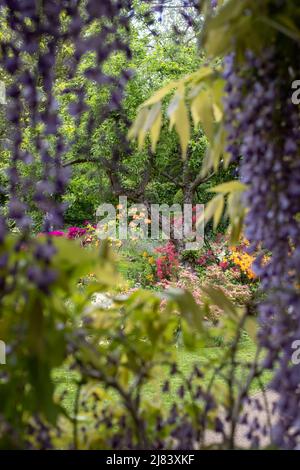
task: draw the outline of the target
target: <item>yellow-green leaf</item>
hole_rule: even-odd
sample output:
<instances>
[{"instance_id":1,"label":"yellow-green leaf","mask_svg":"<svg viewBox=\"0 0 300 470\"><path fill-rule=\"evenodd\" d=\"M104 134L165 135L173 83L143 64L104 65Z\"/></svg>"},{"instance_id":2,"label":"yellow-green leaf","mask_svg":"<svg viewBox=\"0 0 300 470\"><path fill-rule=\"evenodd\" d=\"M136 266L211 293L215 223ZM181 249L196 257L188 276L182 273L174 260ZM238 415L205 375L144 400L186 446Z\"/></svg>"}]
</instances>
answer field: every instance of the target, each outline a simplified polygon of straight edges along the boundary
<instances>
[{"instance_id":1,"label":"yellow-green leaf","mask_svg":"<svg viewBox=\"0 0 300 470\"><path fill-rule=\"evenodd\" d=\"M179 103L182 98L179 93L180 92L177 92L172 99L169 105L167 110L167 114L169 118L170 122L170 131L174 127L176 119L176 113L178 109Z\"/></svg>"},{"instance_id":2,"label":"yellow-green leaf","mask_svg":"<svg viewBox=\"0 0 300 470\"><path fill-rule=\"evenodd\" d=\"M183 157L187 156L186 155L189 142L190 138L190 125L188 111L185 103L184 100L181 100L176 115L176 120L175 124L176 130L179 136L182 150Z\"/></svg>"},{"instance_id":3,"label":"yellow-green leaf","mask_svg":"<svg viewBox=\"0 0 300 470\"><path fill-rule=\"evenodd\" d=\"M213 218L213 223L214 229L216 229L221 219L224 209L224 198L222 195L218 195L220 196L217 196L218 201L217 202Z\"/></svg>"},{"instance_id":4,"label":"yellow-green leaf","mask_svg":"<svg viewBox=\"0 0 300 470\"><path fill-rule=\"evenodd\" d=\"M216 122L220 122L221 121L223 117L223 113L220 107L214 103L213 104L213 111L214 117Z\"/></svg>"},{"instance_id":5,"label":"yellow-green leaf","mask_svg":"<svg viewBox=\"0 0 300 470\"><path fill-rule=\"evenodd\" d=\"M151 129L157 117L161 110L161 103L159 102L152 106L147 115L143 128L143 129L146 133L149 129Z\"/></svg>"},{"instance_id":6,"label":"yellow-green leaf","mask_svg":"<svg viewBox=\"0 0 300 470\"><path fill-rule=\"evenodd\" d=\"M219 79L215 79L212 85L212 91L214 102L221 110L223 109L223 105L224 89L226 82L223 78L217 78Z\"/></svg>"},{"instance_id":7,"label":"yellow-green leaf","mask_svg":"<svg viewBox=\"0 0 300 470\"><path fill-rule=\"evenodd\" d=\"M151 148L153 153L155 152L157 143L159 138L160 133L162 124L162 115L161 111L160 111L155 120L150 131L151 144Z\"/></svg>"},{"instance_id":8,"label":"yellow-green leaf","mask_svg":"<svg viewBox=\"0 0 300 470\"><path fill-rule=\"evenodd\" d=\"M137 116L128 133L128 139L130 139L138 137L139 132L143 129L145 123L148 115L149 109L150 108L142 107L137 115Z\"/></svg>"},{"instance_id":9,"label":"yellow-green leaf","mask_svg":"<svg viewBox=\"0 0 300 470\"><path fill-rule=\"evenodd\" d=\"M185 158L190 138L190 123L188 111L185 101L185 91L183 86L178 89L178 91L171 102L168 109L168 114L170 121L170 128L175 127L179 137L183 156Z\"/></svg>"},{"instance_id":10,"label":"yellow-green leaf","mask_svg":"<svg viewBox=\"0 0 300 470\"><path fill-rule=\"evenodd\" d=\"M210 141L214 140L213 139L213 131L214 119L212 103L212 99L209 90L205 89L200 92L196 98L192 101L191 106L191 111L193 119L195 125L202 124L205 133Z\"/></svg>"},{"instance_id":11,"label":"yellow-green leaf","mask_svg":"<svg viewBox=\"0 0 300 470\"><path fill-rule=\"evenodd\" d=\"M257 332L258 328L257 321L253 318L248 317L245 322L245 323L244 327L249 336L250 336L252 340L256 341L257 337Z\"/></svg>"},{"instance_id":12,"label":"yellow-green leaf","mask_svg":"<svg viewBox=\"0 0 300 470\"><path fill-rule=\"evenodd\" d=\"M210 163L213 167L216 172L218 168L220 163L221 157L223 155L225 143L225 133L224 128L221 124L220 126L219 124L217 132L215 134L214 138L210 152Z\"/></svg>"},{"instance_id":13,"label":"yellow-green leaf","mask_svg":"<svg viewBox=\"0 0 300 470\"><path fill-rule=\"evenodd\" d=\"M177 80L169 83L164 87L163 87L153 94L153 96L148 99L143 105L144 106L150 106L162 100L172 89L177 88L180 83L183 80Z\"/></svg>"},{"instance_id":14,"label":"yellow-green leaf","mask_svg":"<svg viewBox=\"0 0 300 470\"><path fill-rule=\"evenodd\" d=\"M225 183L220 184L208 190L209 192L222 193L227 193L235 191L239 191L241 192L248 188L247 187L247 186L241 182L237 180L233 180Z\"/></svg>"},{"instance_id":15,"label":"yellow-green leaf","mask_svg":"<svg viewBox=\"0 0 300 470\"><path fill-rule=\"evenodd\" d=\"M212 75L214 71L213 70L212 68L208 66L205 66L201 68L196 72L195 77L195 82L197 82L197 83L207 78Z\"/></svg>"},{"instance_id":16,"label":"yellow-green leaf","mask_svg":"<svg viewBox=\"0 0 300 470\"><path fill-rule=\"evenodd\" d=\"M138 136L138 148L140 151L143 147L145 141L146 135L146 133L143 129L139 131Z\"/></svg>"},{"instance_id":17,"label":"yellow-green leaf","mask_svg":"<svg viewBox=\"0 0 300 470\"><path fill-rule=\"evenodd\" d=\"M215 222L219 216L221 211L223 212L224 206L224 199L223 195L219 195L214 197L207 205L204 212L205 223L207 223L213 216L214 218L214 224ZM217 214L215 217L215 213Z\"/></svg>"}]
</instances>

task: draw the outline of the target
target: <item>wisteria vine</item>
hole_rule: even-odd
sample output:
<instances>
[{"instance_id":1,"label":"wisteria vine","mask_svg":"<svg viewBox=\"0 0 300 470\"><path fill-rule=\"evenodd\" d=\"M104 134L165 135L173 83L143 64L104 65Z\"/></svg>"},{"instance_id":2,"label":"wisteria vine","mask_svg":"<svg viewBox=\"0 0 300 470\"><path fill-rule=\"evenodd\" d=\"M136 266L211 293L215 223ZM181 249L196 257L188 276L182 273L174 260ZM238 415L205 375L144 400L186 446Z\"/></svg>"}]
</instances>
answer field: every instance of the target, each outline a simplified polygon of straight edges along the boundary
<instances>
[{"instance_id":1,"label":"wisteria vine","mask_svg":"<svg viewBox=\"0 0 300 470\"><path fill-rule=\"evenodd\" d=\"M244 202L248 210L245 220L245 235L251 243L251 249L261 249L261 255L255 263L254 268L261 281L262 288L267 294L266 300L259 306L260 320L259 342L268 351L264 363L265 368L275 369L275 376L270 387L279 394L277 407L280 418L272 430L272 440L276 446L287 448L295 448L299 445L300 427L300 367L291 362L293 341L300 339L300 293L299 289L300 271L300 226L299 222L300 204L300 164L299 155L300 133L300 122L299 109L293 104L286 74L288 70L290 81L300 73L300 64L280 53L280 49L270 48L259 57L249 50L246 54L245 62L239 63L233 54L226 58L224 77L227 83L226 88L227 96L225 100L226 129L228 133L228 145L227 150L235 160L239 160L240 179L249 186L245 194ZM299 51L296 46L293 57L298 57ZM269 254L269 261L265 260L265 254Z\"/></svg>"},{"instance_id":2,"label":"wisteria vine","mask_svg":"<svg viewBox=\"0 0 300 470\"><path fill-rule=\"evenodd\" d=\"M0 242L3 243L7 232L7 224L17 226L22 236L15 249L20 249L20 243L29 235L34 223L29 216L27 195L30 194L38 210L42 213L44 221L43 231L47 233L55 227L62 227L65 206L60 202L70 175L68 169L62 166L62 160L70 145L62 134L61 127L60 108L54 91L57 78L57 61L62 42L71 44L73 48L73 55L67 59L64 65L69 82L75 77L82 57L88 52L92 52L96 55L94 65L85 71L85 76L100 85L104 84L110 88L110 100L102 111L105 116L110 110L118 108L121 102L125 85L130 75L129 70L123 70L120 77L106 75L102 67L113 52L122 51L129 59L131 54L128 42L130 0L123 2L105 0L100 3L95 0L84 2L77 0L66 0L59 2L52 0L27 0L23 1L9 0L1 0L0 5L1 16L10 29L10 36L1 40L0 45L1 65L7 77L7 117L12 129L9 147L10 161L8 172L9 190L7 212L0 215ZM49 265L55 251L50 238L46 244L37 244L35 251L37 263L29 268L27 277L41 289L46 291L56 275ZM86 109L84 86L71 86L63 91L73 95L73 100L70 106L70 114L77 120ZM24 177L23 166L33 167L39 159L42 169L40 178ZM24 145L26 122L34 132L34 138L29 151ZM92 126L94 117L90 114L88 128ZM1 278L1 284L4 293L5 278ZM1 264L7 262L7 257L1 257ZM98 22L98 27L93 27L94 22Z\"/></svg>"}]
</instances>

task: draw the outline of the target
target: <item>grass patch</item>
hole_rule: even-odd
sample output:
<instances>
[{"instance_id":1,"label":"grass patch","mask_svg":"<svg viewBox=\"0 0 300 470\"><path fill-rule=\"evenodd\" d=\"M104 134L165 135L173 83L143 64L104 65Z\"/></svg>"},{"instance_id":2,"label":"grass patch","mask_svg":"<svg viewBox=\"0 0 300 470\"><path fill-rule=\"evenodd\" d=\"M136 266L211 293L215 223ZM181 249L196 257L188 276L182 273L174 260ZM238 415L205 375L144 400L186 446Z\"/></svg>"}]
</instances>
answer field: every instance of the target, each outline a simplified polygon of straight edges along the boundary
<instances>
[{"instance_id":1,"label":"grass patch","mask_svg":"<svg viewBox=\"0 0 300 470\"><path fill-rule=\"evenodd\" d=\"M159 374L147 383L144 389L144 398L148 401L154 403L160 403L162 407L167 408L175 402L179 401L177 391L182 383L182 379L180 375L175 375L170 377L167 368L162 368ZM200 367L204 365L208 360L217 360L222 354L222 347L217 347L201 348L197 351L192 352L187 350L182 346L177 347L175 345L176 351L178 368L185 377L189 375L195 363ZM63 395L63 406L70 415L73 411L77 386L76 385L79 376L76 372L72 372L65 368L60 368L55 371L53 378L56 385L56 395ZM247 377L247 371L243 364L249 363L254 357L256 349L255 345L249 337L243 337L239 350L238 357L242 364L236 371L237 378L242 382ZM162 387L167 379L170 379L170 389L168 393L162 393ZM267 371L262 378L262 383L266 386L269 382L271 378L271 374ZM207 385L214 370L207 373L203 379L203 385ZM260 389L259 383L254 381L251 388L251 393L254 393ZM219 377L215 380L218 384L224 382L223 378ZM116 395L115 391L111 391L112 400Z\"/></svg>"}]
</instances>

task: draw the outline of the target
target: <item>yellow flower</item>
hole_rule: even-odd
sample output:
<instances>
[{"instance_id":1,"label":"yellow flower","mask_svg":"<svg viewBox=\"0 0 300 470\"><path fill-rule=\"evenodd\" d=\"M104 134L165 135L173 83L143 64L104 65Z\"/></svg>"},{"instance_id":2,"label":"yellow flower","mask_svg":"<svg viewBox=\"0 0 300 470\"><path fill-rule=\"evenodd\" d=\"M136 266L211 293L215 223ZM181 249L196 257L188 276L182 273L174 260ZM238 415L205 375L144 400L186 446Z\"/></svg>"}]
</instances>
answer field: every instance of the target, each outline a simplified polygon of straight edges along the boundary
<instances>
[{"instance_id":1,"label":"yellow flower","mask_svg":"<svg viewBox=\"0 0 300 470\"><path fill-rule=\"evenodd\" d=\"M255 279L255 275L252 270L252 265L254 261L253 257L247 253L239 252L233 250L233 247L232 249L233 253L230 255L229 259L235 263L233 264L235 264L240 267L241 271L246 274L249 279Z\"/></svg>"}]
</instances>

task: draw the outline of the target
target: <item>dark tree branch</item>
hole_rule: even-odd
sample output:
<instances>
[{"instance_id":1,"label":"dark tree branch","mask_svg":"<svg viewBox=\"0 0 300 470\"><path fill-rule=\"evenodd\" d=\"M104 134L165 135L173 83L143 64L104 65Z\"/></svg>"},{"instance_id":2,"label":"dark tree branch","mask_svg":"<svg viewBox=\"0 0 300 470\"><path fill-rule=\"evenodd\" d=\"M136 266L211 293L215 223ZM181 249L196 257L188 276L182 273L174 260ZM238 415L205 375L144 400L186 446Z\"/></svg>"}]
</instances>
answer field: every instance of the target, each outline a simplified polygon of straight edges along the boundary
<instances>
[{"instance_id":1,"label":"dark tree branch","mask_svg":"<svg viewBox=\"0 0 300 470\"><path fill-rule=\"evenodd\" d=\"M65 167L82 164L93 163L91 164L103 163L103 159L101 158L92 158L94 159L86 158L77 158L65 162L63 163L63 167Z\"/></svg>"},{"instance_id":2,"label":"dark tree branch","mask_svg":"<svg viewBox=\"0 0 300 470\"><path fill-rule=\"evenodd\" d=\"M165 177L167 179L173 183L177 186L181 188L183 188L183 186L182 182L181 182L175 177L174 177L171 175L165 172L161 172L161 175Z\"/></svg>"},{"instance_id":3,"label":"dark tree branch","mask_svg":"<svg viewBox=\"0 0 300 470\"><path fill-rule=\"evenodd\" d=\"M205 177L203 177L200 175L192 182L191 187L192 191L193 191L201 184L203 184L210 180L215 174L215 172L212 172L211 174Z\"/></svg>"}]
</instances>

